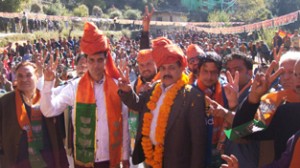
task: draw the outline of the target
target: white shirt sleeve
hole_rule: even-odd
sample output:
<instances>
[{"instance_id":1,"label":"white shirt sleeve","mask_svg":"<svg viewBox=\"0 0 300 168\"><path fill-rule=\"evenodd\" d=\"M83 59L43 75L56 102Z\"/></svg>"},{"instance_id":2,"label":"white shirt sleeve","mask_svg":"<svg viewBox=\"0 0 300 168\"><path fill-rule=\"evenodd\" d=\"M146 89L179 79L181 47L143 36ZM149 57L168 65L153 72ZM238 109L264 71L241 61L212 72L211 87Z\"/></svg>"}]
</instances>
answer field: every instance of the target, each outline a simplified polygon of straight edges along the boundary
<instances>
[{"instance_id":1,"label":"white shirt sleeve","mask_svg":"<svg viewBox=\"0 0 300 168\"><path fill-rule=\"evenodd\" d=\"M66 86L58 93L56 92L57 90L53 88L54 84L54 81L45 81L44 84L43 88L41 92L41 100L40 104L42 113L46 117L51 117L59 115L69 106L73 106L75 99L75 93L76 87L71 83Z\"/></svg>"},{"instance_id":2,"label":"white shirt sleeve","mask_svg":"<svg viewBox=\"0 0 300 168\"><path fill-rule=\"evenodd\" d=\"M37 89L41 91L43 89L44 81L44 75L43 75L39 78L38 79L37 84L36 88L37 86Z\"/></svg>"},{"instance_id":3,"label":"white shirt sleeve","mask_svg":"<svg viewBox=\"0 0 300 168\"><path fill-rule=\"evenodd\" d=\"M128 114L128 110L127 106L125 106L122 102L122 109L123 125L123 156L123 160L129 160L130 150L130 138L129 131Z\"/></svg>"}]
</instances>

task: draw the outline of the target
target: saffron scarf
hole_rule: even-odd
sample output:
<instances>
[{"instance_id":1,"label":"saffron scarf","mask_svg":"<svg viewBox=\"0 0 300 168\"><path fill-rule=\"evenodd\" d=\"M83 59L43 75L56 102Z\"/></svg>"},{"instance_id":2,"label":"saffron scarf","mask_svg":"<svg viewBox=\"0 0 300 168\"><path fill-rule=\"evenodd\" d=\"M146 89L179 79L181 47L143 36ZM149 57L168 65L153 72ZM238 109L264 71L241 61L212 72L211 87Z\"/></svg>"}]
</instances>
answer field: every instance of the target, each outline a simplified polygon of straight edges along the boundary
<instances>
[{"instance_id":1,"label":"saffron scarf","mask_svg":"<svg viewBox=\"0 0 300 168\"><path fill-rule=\"evenodd\" d=\"M194 83L196 79L195 80L195 76L193 72L190 72L188 75L189 80L189 84L193 84Z\"/></svg>"},{"instance_id":2,"label":"saffron scarf","mask_svg":"<svg viewBox=\"0 0 300 168\"><path fill-rule=\"evenodd\" d=\"M96 134L96 119L102 116L97 116L97 112L96 101L94 91L94 81L90 76L88 72L86 72L79 82L76 97L75 109L74 144L74 156L75 164L82 166L93 167L94 163L96 146L95 140ZM122 133L123 135L122 126L122 106L121 101L117 93L118 88L114 80L109 75L105 74L104 89L107 116L109 133L109 147L110 167L116 167L120 164L121 160L122 146Z\"/></svg>"},{"instance_id":3,"label":"saffron scarf","mask_svg":"<svg viewBox=\"0 0 300 168\"><path fill-rule=\"evenodd\" d=\"M225 131L226 136L230 139L234 140L238 138L246 136L255 132L261 131L266 129L268 127L272 120L276 112L277 108L281 105L286 103L287 102L291 103L300 102L300 98L296 93L294 90L290 89L289 90L285 90L276 92L269 93L265 95L261 98L260 104L255 116L255 119L246 123L231 129Z\"/></svg>"},{"instance_id":4,"label":"saffron scarf","mask_svg":"<svg viewBox=\"0 0 300 168\"><path fill-rule=\"evenodd\" d=\"M288 167L293 168L299 168L300 162L300 141L299 136L296 143L296 145L295 143L293 154L291 159L290 166Z\"/></svg>"},{"instance_id":5,"label":"saffron scarf","mask_svg":"<svg viewBox=\"0 0 300 168\"><path fill-rule=\"evenodd\" d=\"M32 168L46 167L46 164L43 159L40 152L43 148L43 141L42 122L42 114L39 107L40 95L39 91L37 90L36 89L36 94L34 98L33 99L33 104L31 107L31 115L29 120L29 118L19 90L16 90L15 93L16 106L16 110L18 122L22 130L25 130L27 134L28 147L29 161Z\"/></svg>"},{"instance_id":6,"label":"saffron scarf","mask_svg":"<svg viewBox=\"0 0 300 168\"><path fill-rule=\"evenodd\" d=\"M218 131L215 132L214 130L213 135L212 140L212 144L217 144L220 140L223 141L225 141L225 139L223 136L223 140L222 140L220 139L222 135L222 130L224 123L224 119L220 117L213 117L213 129ZM215 90L213 94L211 95L204 94L221 105L224 106L225 103L224 102L222 94L222 88L220 82L218 81L215 86ZM199 89L205 93L205 90L210 89L203 85L203 83L199 80L198 79L197 84L199 88ZM208 117L207 115L208 118L212 118L211 114L208 114L207 112ZM206 101L206 107L209 107L209 103L208 105Z\"/></svg>"}]
</instances>

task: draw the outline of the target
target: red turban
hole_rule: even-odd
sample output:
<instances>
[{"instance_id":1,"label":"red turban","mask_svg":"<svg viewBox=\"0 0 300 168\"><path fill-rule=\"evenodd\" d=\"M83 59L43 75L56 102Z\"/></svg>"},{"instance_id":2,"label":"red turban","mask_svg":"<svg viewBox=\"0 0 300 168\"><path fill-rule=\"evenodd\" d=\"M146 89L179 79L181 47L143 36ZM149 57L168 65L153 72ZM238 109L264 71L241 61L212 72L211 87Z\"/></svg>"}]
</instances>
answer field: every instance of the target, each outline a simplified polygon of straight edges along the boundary
<instances>
[{"instance_id":1,"label":"red turban","mask_svg":"<svg viewBox=\"0 0 300 168\"><path fill-rule=\"evenodd\" d=\"M107 61L105 66L106 74L109 75L114 78L119 78L120 76L112 58L110 50L110 44L109 39L105 36L101 30L99 30L95 24L91 22L86 22L84 28L84 33L82 38L80 42L80 47L81 51L88 55L92 55L101 52L107 52Z\"/></svg>"},{"instance_id":2,"label":"red turban","mask_svg":"<svg viewBox=\"0 0 300 168\"><path fill-rule=\"evenodd\" d=\"M137 58L137 62L139 63L143 63L147 62L151 60L153 60L152 53L152 49L143 49L139 51Z\"/></svg>"},{"instance_id":3,"label":"red turban","mask_svg":"<svg viewBox=\"0 0 300 168\"><path fill-rule=\"evenodd\" d=\"M174 44L168 39L164 37L160 37L156 39L155 39L152 41L153 45L152 44L153 48L152 55L153 53L153 58L157 66L158 67L159 67L164 64L170 64L179 61L182 65L184 68L187 64L187 62L184 54L180 47L175 44Z\"/></svg>"},{"instance_id":4,"label":"red turban","mask_svg":"<svg viewBox=\"0 0 300 168\"><path fill-rule=\"evenodd\" d=\"M189 45L186 51L186 54L188 59L201 55L205 55L204 51L197 45L196 44L193 44Z\"/></svg>"}]
</instances>

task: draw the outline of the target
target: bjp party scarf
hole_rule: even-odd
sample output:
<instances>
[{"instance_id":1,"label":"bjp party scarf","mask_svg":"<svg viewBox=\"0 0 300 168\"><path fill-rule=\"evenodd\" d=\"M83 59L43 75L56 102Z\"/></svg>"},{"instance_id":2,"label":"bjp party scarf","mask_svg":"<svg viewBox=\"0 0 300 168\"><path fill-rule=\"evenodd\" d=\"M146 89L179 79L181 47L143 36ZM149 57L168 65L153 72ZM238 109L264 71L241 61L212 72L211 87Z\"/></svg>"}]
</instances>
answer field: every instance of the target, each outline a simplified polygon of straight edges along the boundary
<instances>
[{"instance_id":1,"label":"bjp party scarf","mask_svg":"<svg viewBox=\"0 0 300 168\"><path fill-rule=\"evenodd\" d=\"M27 134L28 149L29 159L30 164L32 168L35 168L46 167L46 164L43 159L40 152L43 148L44 144L43 143L42 120L42 114L39 107L40 95L39 91L37 89L35 97L33 99L33 104L31 107L31 111L30 120L29 118L19 90L16 90L16 97L15 95L16 103L16 110L18 122L22 130L25 130Z\"/></svg>"},{"instance_id":2,"label":"bjp party scarf","mask_svg":"<svg viewBox=\"0 0 300 168\"><path fill-rule=\"evenodd\" d=\"M97 109L95 96L94 91L94 82L90 76L88 72L86 72L79 82L76 96L75 111L74 143L74 156L75 164L82 166L92 167L94 166L94 162L96 150L96 144L95 140L96 134L96 119L102 116L97 116ZM104 86L104 90L106 106L109 134L109 145L110 167L117 167L121 161L122 145L122 116L121 112L122 106L121 101L117 93L118 88L114 80L106 73L105 77Z\"/></svg>"},{"instance_id":3,"label":"bjp party scarf","mask_svg":"<svg viewBox=\"0 0 300 168\"><path fill-rule=\"evenodd\" d=\"M294 90L290 89L288 90L284 90L282 91L269 93L265 95L261 98L260 105L256 113L255 118L255 119L246 123L231 129L227 130L224 131L226 135L229 139L234 140L238 138L243 137L256 132L264 130L268 127L272 120L276 112L277 108L281 105L286 103L287 102L291 103L300 102L300 98L299 97Z\"/></svg>"}]
</instances>

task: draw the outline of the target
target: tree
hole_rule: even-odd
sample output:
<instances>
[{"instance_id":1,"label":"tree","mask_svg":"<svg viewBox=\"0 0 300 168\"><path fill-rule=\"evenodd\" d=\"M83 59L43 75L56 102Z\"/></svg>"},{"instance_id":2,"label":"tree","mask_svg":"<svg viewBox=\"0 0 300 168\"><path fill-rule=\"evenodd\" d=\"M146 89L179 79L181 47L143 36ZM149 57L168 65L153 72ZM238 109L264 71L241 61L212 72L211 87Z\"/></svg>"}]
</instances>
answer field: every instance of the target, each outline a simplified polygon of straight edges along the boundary
<instances>
[{"instance_id":1,"label":"tree","mask_svg":"<svg viewBox=\"0 0 300 168\"><path fill-rule=\"evenodd\" d=\"M236 9L234 15L237 21L242 21L248 23L250 23L265 20L271 18L272 14L271 14L270 10L268 10L264 0L253 0L249 1L241 0L237 0L236 3Z\"/></svg>"},{"instance_id":2,"label":"tree","mask_svg":"<svg viewBox=\"0 0 300 168\"><path fill-rule=\"evenodd\" d=\"M281 16L298 10L299 8L300 10L300 0L266 0L266 2L268 6L272 12L274 16ZM300 22L299 21L283 26L286 29L293 31L294 29L298 29L300 26Z\"/></svg>"},{"instance_id":3,"label":"tree","mask_svg":"<svg viewBox=\"0 0 300 168\"><path fill-rule=\"evenodd\" d=\"M190 22L203 22L207 21L208 14L205 12L199 11L201 10L197 10L195 11L191 11L188 16Z\"/></svg>"},{"instance_id":4,"label":"tree","mask_svg":"<svg viewBox=\"0 0 300 168\"><path fill-rule=\"evenodd\" d=\"M35 3L31 5L31 12L36 13L42 12L41 11L42 9L40 5L36 3Z\"/></svg>"},{"instance_id":5,"label":"tree","mask_svg":"<svg viewBox=\"0 0 300 168\"><path fill-rule=\"evenodd\" d=\"M47 6L43 6L43 10L45 14L50 15L58 15L63 16L68 14L70 12L60 3L53 3Z\"/></svg>"},{"instance_id":6,"label":"tree","mask_svg":"<svg viewBox=\"0 0 300 168\"><path fill-rule=\"evenodd\" d=\"M22 5L25 4L27 4L31 1L29 0L0 0L0 11L3 12L17 12L22 11Z\"/></svg>"},{"instance_id":7,"label":"tree","mask_svg":"<svg viewBox=\"0 0 300 168\"><path fill-rule=\"evenodd\" d=\"M87 6L89 10L90 11L92 12L93 11L93 7L96 6L102 6L100 7L104 9L106 8L106 4L105 0L72 0L76 3L75 4L79 5L83 4Z\"/></svg>"},{"instance_id":8,"label":"tree","mask_svg":"<svg viewBox=\"0 0 300 168\"><path fill-rule=\"evenodd\" d=\"M101 17L103 14L103 10L98 6L94 6L92 11L92 15L97 17Z\"/></svg>"},{"instance_id":9,"label":"tree","mask_svg":"<svg viewBox=\"0 0 300 168\"><path fill-rule=\"evenodd\" d=\"M74 15L80 17L84 17L89 16L89 10L87 6L83 4L79 6L75 8L74 7L73 13Z\"/></svg>"},{"instance_id":10,"label":"tree","mask_svg":"<svg viewBox=\"0 0 300 168\"><path fill-rule=\"evenodd\" d=\"M209 12L208 19L206 19L210 22L230 22L230 15L228 14L224 11L215 11L210 13Z\"/></svg>"},{"instance_id":11,"label":"tree","mask_svg":"<svg viewBox=\"0 0 300 168\"><path fill-rule=\"evenodd\" d=\"M122 12L121 11L117 9L118 10L114 10L109 13L109 18L113 19L116 18L120 18L118 19L123 18Z\"/></svg>"},{"instance_id":12,"label":"tree","mask_svg":"<svg viewBox=\"0 0 300 168\"><path fill-rule=\"evenodd\" d=\"M124 14L124 18L133 20L137 20L137 19L141 18L141 11L133 9L129 9L125 11Z\"/></svg>"},{"instance_id":13,"label":"tree","mask_svg":"<svg viewBox=\"0 0 300 168\"><path fill-rule=\"evenodd\" d=\"M266 0L266 4L267 4L269 9L272 11L273 15L279 16L290 13L296 11L300 8L300 0L270 0Z\"/></svg>"}]
</instances>

